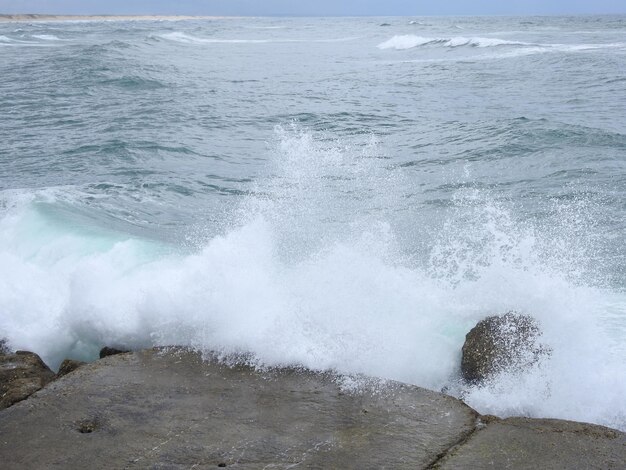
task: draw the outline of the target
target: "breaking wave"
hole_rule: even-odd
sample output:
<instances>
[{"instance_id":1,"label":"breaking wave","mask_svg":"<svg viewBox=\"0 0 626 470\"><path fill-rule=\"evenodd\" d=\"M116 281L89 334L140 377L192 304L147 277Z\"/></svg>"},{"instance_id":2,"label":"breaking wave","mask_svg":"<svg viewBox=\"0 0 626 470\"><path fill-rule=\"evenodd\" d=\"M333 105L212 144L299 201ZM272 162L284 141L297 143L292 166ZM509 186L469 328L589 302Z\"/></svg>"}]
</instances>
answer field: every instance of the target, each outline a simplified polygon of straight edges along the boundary
<instances>
[{"instance_id":1,"label":"breaking wave","mask_svg":"<svg viewBox=\"0 0 626 470\"><path fill-rule=\"evenodd\" d=\"M378 49L389 49L404 50L424 46L431 46L448 47L452 48L465 46L476 47L519 46L530 46L533 44L522 42L510 41L494 38L472 38L462 37L440 38L424 37L412 35L397 35L378 45Z\"/></svg>"},{"instance_id":2,"label":"breaking wave","mask_svg":"<svg viewBox=\"0 0 626 470\"><path fill-rule=\"evenodd\" d=\"M474 38L462 37L440 38L424 37L412 35L397 35L382 43L378 44L378 48L382 50L392 49L397 50L407 50L421 47L430 48L460 48L464 47L483 48L491 48L509 46L508 52L502 53L501 57L515 57L523 55L550 52L578 52L593 51L603 49L626 49L626 42L604 43L566 44L535 44L526 42L512 41L494 38Z\"/></svg>"},{"instance_id":3,"label":"breaking wave","mask_svg":"<svg viewBox=\"0 0 626 470\"><path fill-rule=\"evenodd\" d=\"M31 36L34 38L47 41L60 41L62 40L58 37L54 35L46 34L39 34Z\"/></svg>"},{"instance_id":4,"label":"breaking wave","mask_svg":"<svg viewBox=\"0 0 626 470\"><path fill-rule=\"evenodd\" d=\"M288 38L278 39L247 39L237 38L231 39L198 37L182 32L173 32L160 35L160 38L175 42L187 44L256 44L279 43L322 43L345 42L357 39L357 37L325 38L326 39L292 39Z\"/></svg>"},{"instance_id":5,"label":"breaking wave","mask_svg":"<svg viewBox=\"0 0 626 470\"><path fill-rule=\"evenodd\" d=\"M513 208L491 200L488 193L459 190L434 237L418 213L413 213L412 230L404 234L395 218L405 206L408 187L400 167L390 169L376 140L354 147L334 143L297 128L278 129L266 176L258 178L257 187L223 222L224 230L195 250L171 246L68 219L53 192L0 194L0 330L14 347L35 350L55 366L66 356L92 360L103 345L139 348L159 344L181 344L224 354L253 353L255 363L262 366L297 364L349 374L364 373L437 389L447 387L483 412L578 419L626 429L626 382L623 375L624 351L619 340L608 335L603 324L611 311L618 320L626 313L626 297L621 293L593 286L576 277L584 251L574 249L567 228L558 233L517 221ZM500 378L486 387L462 387L458 381L460 352L466 332L483 317L511 310L529 313L539 321L552 355L536 369ZM406 239L421 239L424 253L407 253ZM73 188L59 188L57 192L71 193Z\"/></svg>"}]
</instances>

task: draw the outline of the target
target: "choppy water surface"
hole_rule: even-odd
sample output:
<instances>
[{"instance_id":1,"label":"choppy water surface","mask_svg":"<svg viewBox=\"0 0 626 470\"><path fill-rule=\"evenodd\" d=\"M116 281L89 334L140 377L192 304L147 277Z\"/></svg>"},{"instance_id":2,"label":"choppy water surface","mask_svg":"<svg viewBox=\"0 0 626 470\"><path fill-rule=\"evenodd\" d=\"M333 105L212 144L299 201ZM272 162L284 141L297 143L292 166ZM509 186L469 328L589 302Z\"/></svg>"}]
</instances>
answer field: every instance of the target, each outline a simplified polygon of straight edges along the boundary
<instances>
[{"instance_id":1,"label":"choppy water surface","mask_svg":"<svg viewBox=\"0 0 626 470\"><path fill-rule=\"evenodd\" d=\"M92 359L103 344L138 347L156 344L184 344L224 353L251 352L259 365L302 364L311 368L370 374L461 394L473 406L485 413L572 418L626 429L626 114L626 17L577 17L573 18L467 18L233 19L212 21L0 23L0 332L14 347L35 350L55 366L66 356ZM539 320L552 353L549 360L524 374L502 376L486 387L467 387L457 382L464 334L482 317L511 310L529 313Z\"/></svg>"}]
</instances>

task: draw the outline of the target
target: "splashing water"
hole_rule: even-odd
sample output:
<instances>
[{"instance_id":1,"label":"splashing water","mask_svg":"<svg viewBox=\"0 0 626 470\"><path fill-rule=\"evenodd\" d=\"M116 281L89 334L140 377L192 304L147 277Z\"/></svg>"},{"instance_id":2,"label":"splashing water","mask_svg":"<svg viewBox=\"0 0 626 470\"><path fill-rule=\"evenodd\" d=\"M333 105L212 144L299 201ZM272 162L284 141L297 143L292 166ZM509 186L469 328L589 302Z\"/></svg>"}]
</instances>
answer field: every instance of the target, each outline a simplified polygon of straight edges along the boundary
<instances>
[{"instance_id":1,"label":"splashing water","mask_svg":"<svg viewBox=\"0 0 626 470\"><path fill-rule=\"evenodd\" d=\"M590 421L625 429L626 421L623 336L608 335L607 318L623 319L626 304L623 294L585 281L589 274L581 271L586 251L574 248L576 242L564 226L555 231L515 219L515 207L505 201L495 202L487 191L460 189L441 216L435 237L407 196L413 188L400 167L391 166L378 139L348 144L292 126L277 129L270 162L254 189L223 222L222 234L212 238L200 249L191 253L164 244L80 224L72 224L54 207L60 195L73 192L70 187L36 193L4 192L0 231L0 329L14 347L37 351L55 367L66 355L91 360L103 344L140 348L156 344L181 344L224 354L251 353L260 366L298 364L315 369L333 369L346 374L362 373L439 389L445 386L482 412L510 415L546 416ZM545 343L553 350L550 358L528 372L503 374L484 386L469 387L459 384L458 371L464 335L480 318L511 310L526 312L539 320ZM419 236L426 253L408 255L404 240ZM415 217L416 225L407 230L407 218Z\"/></svg>"}]
</instances>

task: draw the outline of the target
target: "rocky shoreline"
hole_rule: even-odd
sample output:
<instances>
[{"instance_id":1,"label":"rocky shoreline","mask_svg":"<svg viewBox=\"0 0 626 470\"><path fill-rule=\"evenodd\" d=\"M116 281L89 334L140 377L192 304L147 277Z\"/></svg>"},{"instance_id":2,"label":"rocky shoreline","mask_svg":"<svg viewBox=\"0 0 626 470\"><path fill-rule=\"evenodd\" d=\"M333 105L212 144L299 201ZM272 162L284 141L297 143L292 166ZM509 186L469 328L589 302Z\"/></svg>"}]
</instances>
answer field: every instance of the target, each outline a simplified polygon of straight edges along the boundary
<instances>
[{"instance_id":1,"label":"rocky shoreline","mask_svg":"<svg viewBox=\"0 0 626 470\"><path fill-rule=\"evenodd\" d=\"M17 381L25 394L42 382L43 388L0 412L0 461L4 469L127 468L207 469L216 467L249 468L416 468L431 469L576 468L621 469L626 463L626 433L596 425L559 420L483 416L456 398L410 385L364 377L353 382L334 375L298 369L258 370L245 365L228 366L216 360L204 360L199 353L183 348L156 348L110 355L90 364L70 363L62 376L56 378L34 353L0 351L0 386Z\"/></svg>"}]
</instances>

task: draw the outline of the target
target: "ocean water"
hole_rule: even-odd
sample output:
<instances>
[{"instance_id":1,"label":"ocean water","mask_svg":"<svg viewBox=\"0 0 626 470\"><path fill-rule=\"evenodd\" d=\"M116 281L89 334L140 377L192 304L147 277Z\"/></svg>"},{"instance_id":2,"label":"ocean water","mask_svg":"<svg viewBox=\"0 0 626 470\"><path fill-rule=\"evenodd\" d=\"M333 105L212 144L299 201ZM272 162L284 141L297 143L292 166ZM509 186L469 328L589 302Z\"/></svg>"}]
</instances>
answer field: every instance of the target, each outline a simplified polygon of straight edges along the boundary
<instances>
[{"instance_id":1,"label":"ocean water","mask_svg":"<svg viewBox=\"0 0 626 470\"><path fill-rule=\"evenodd\" d=\"M244 354L261 367L295 364L347 374L367 374L452 392L483 413L578 419L626 430L626 17L580 17L557 18L254 18L190 21L0 23L0 334L16 348L34 350L55 368L64 357L92 360L104 344L135 348L180 343L224 355ZM501 375L486 385L470 387L459 381L460 354L465 334L481 318L513 310L535 316L553 354L529 370Z\"/></svg>"}]
</instances>

